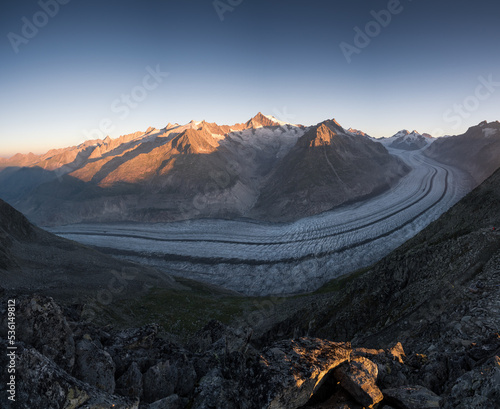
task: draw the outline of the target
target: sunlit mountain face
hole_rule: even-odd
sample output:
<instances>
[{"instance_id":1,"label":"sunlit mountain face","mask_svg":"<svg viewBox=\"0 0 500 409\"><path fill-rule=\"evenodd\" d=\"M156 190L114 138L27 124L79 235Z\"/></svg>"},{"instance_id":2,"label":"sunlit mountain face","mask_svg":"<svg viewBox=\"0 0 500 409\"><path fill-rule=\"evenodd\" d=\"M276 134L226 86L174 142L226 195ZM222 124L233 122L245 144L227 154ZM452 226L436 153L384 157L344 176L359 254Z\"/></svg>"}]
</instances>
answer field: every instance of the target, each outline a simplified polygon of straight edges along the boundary
<instances>
[{"instance_id":1,"label":"sunlit mountain face","mask_svg":"<svg viewBox=\"0 0 500 409\"><path fill-rule=\"evenodd\" d=\"M169 124L163 129L150 128L145 132L137 132L114 139L92 140L75 147L50 151L43 155L19 155L2 161L4 196L40 224L56 224L89 221L170 221L204 217L228 218L245 217L271 221L293 220L325 211L347 202L379 193L393 186L409 169L402 160L389 154L382 145L362 135L346 131L333 119L308 127L292 124L259 113L245 123L230 125L193 121L185 125Z\"/></svg>"}]
</instances>

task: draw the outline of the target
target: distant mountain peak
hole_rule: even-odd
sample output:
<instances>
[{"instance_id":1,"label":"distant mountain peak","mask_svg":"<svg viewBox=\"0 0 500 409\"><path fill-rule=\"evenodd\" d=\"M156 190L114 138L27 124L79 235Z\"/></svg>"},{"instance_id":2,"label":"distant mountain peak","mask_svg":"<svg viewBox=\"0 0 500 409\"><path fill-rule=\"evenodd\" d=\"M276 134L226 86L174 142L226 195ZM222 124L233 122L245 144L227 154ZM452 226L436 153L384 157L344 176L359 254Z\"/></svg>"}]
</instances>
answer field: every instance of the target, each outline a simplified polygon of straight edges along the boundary
<instances>
[{"instance_id":1,"label":"distant mountain peak","mask_svg":"<svg viewBox=\"0 0 500 409\"><path fill-rule=\"evenodd\" d=\"M395 137L399 137L408 135L411 133L408 130L404 129L402 130L401 130L394 135L392 136Z\"/></svg>"},{"instance_id":2,"label":"distant mountain peak","mask_svg":"<svg viewBox=\"0 0 500 409\"><path fill-rule=\"evenodd\" d=\"M352 128L349 128L347 131L349 134L358 136L369 137L370 139L370 136L364 132L360 130Z\"/></svg>"},{"instance_id":3,"label":"distant mountain peak","mask_svg":"<svg viewBox=\"0 0 500 409\"><path fill-rule=\"evenodd\" d=\"M206 153L214 151L218 144L207 130L203 129L195 129L191 128L186 130L174 138L171 143L173 148L182 153Z\"/></svg>"},{"instance_id":4,"label":"distant mountain peak","mask_svg":"<svg viewBox=\"0 0 500 409\"><path fill-rule=\"evenodd\" d=\"M334 134L347 134L346 130L341 126L339 122L334 119L330 119L330 120L323 121L323 122L319 124L319 126L323 125L330 129Z\"/></svg>"},{"instance_id":5,"label":"distant mountain peak","mask_svg":"<svg viewBox=\"0 0 500 409\"><path fill-rule=\"evenodd\" d=\"M275 118L271 116L266 116L260 112L252 118L245 124L247 128L256 128L268 126L280 126L282 123Z\"/></svg>"},{"instance_id":6,"label":"distant mountain peak","mask_svg":"<svg viewBox=\"0 0 500 409\"><path fill-rule=\"evenodd\" d=\"M405 129L400 131L391 137L386 139L387 142L390 143L390 147L403 150L416 150L421 149L427 146L435 140L430 134L420 134L418 131L414 130L411 132Z\"/></svg>"},{"instance_id":7,"label":"distant mountain peak","mask_svg":"<svg viewBox=\"0 0 500 409\"><path fill-rule=\"evenodd\" d=\"M316 126L311 128L299 141L300 145L309 147L314 148L314 147L330 145L332 142L333 138L343 132L338 132L338 125L330 120L321 123Z\"/></svg>"}]
</instances>

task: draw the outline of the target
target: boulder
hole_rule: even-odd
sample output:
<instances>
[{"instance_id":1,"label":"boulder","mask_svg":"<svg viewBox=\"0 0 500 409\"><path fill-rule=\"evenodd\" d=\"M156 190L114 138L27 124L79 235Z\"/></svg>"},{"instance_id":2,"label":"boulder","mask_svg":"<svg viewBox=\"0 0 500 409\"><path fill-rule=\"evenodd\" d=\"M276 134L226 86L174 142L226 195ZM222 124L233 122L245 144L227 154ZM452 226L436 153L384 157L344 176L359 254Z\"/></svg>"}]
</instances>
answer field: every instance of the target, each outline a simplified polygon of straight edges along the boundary
<instances>
[{"instance_id":1,"label":"boulder","mask_svg":"<svg viewBox=\"0 0 500 409\"><path fill-rule=\"evenodd\" d=\"M192 363L185 357L180 357L173 363L176 365L178 373L179 374L175 388L175 394L184 397L191 395L194 390L197 379L197 374Z\"/></svg>"},{"instance_id":2,"label":"boulder","mask_svg":"<svg viewBox=\"0 0 500 409\"><path fill-rule=\"evenodd\" d=\"M177 368L168 361L163 361L153 366L144 374L143 381L143 388L144 400L149 403L151 403L162 399L174 394L178 379L179 376Z\"/></svg>"},{"instance_id":3,"label":"boulder","mask_svg":"<svg viewBox=\"0 0 500 409\"><path fill-rule=\"evenodd\" d=\"M16 311L16 336L18 340L32 346L45 356L51 359L63 369L69 372L72 370L75 362L75 343L72 331L66 319L60 306L56 304L52 298L35 295L28 297L21 297L17 300ZM4 338L6 334L2 333L7 327L6 323L2 323L0 330L0 335ZM5 320L7 315L2 314Z\"/></svg>"},{"instance_id":4,"label":"boulder","mask_svg":"<svg viewBox=\"0 0 500 409\"><path fill-rule=\"evenodd\" d=\"M396 345L391 348L387 349L387 354L393 359L397 361L401 364L404 364L403 357L405 357L405 353L402 345L399 341Z\"/></svg>"},{"instance_id":5,"label":"boulder","mask_svg":"<svg viewBox=\"0 0 500 409\"><path fill-rule=\"evenodd\" d=\"M370 407L382 401L383 397L382 393L376 384L378 373L378 369L376 364L364 357L355 357L349 362L347 362L335 369L334 374L336 379L340 382L341 386L351 394L357 402L366 407Z\"/></svg>"},{"instance_id":6,"label":"boulder","mask_svg":"<svg viewBox=\"0 0 500 409\"><path fill-rule=\"evenodd\" d=\"M179 396L175 394L155 402L149 405L148 409L183 409L187 405L188 401L187 399L179 397Z\"/></svg>"},{"instance_id":7,"label":"boulder","mask_svg":"<svg viewBox=\"0 0 500 409\"><path fill-rule=\"evenodd\" d=\"M138 398L142 396L143 388L143 377L137 363L133 362L129 367L125 373L116 381L116 393L123 396L134 398Z\"/></svg>"},{"instance_id":8,"label":"boulder","mask_svg":"<svg viewBox=\"0 0 500 409\"><path fill-rule=\"evenodd\" d=\"M201 379L199 385L196 389L196 394L192 409L232 409L236 407L246 408L250 408L246 399L241 399L238 395L240 391L239 390L237 382L224 379L224 378L219 368L213 369Z\"/></svg>"},{"instance_id":9,"label":"boulder","mask_svg":"<svg viewBox=\"0 0 500 409\"><path fill-rule=\"evenodd\" d=\"M116 370L118 374L123 374L135 362L142 374L146 373L148 369L161 361L169 360L173 354L177 352L180 348L171 342L158 336L159 326L154 324L150 324L139 328L123 330L113 335L106 344L106 349L111 355L116 366Z\"/></svg>"},{"instance_id":10,"label":"boulder","mask_svg":"<svg viewBox=\"0 0 500 409\"><path fill-rule=\"evenodd\" d=\"M334 385L328 385L328 389L331 395L325 400L324 395L321 400L314 399L318 396L315 395L307 405L302 408L305 409L364 409L364 407L358 403L343 389ZM336 383L332 376L331 381ZM322 389L324 389L325 385Z\"/></svg>"},{"instance_id":11,"label":"boulder","mask_svg":"<svg viewBox=\"0 0 500 409\"><path fill-rule=\"evenodd\" d=\"M92 385L108 393L113 394L115 389L115 365L109 353L99 347L99 345L92 341L89 336L77 342L76 353L76 359L75 376L79 379Z\"/></svg>"},{"instance_id":12,"label":"boulder","mask_svg":"<svg viewBox=\"0 0 500 409\"><path fill-rule=\"evenodd\" d=\"M248 344L250 338L250 334L248 334L239 329L234 329L227 326L216 320L211 320L199 331L192 338L188 345L189 349L194 352L205 352L209 350L220 355L222 353L230 353L236 351L242 351Z\"/></svg>"},{"instance_id":13,"label":"boulder","mask_svg":"<svg viewBox=\"0 0 500 409\"><path fill-rule=\"evenodd\" d=\"M440 407L441 398L431 391L424 387L416 385L418 386L405 386L389 389L384 389L383 393L388 403L393 405L401 409L432 409Z\"/></svg>"},{"instance_id":14,"label":"boulder","mask_svg":"<svg viewBox=\"0 0 500 409\"><path fill-rule=\"evenodd\" d=\"M250 378L246 384L250 386L249 390L258 405L272 409L296 408L306 404L311 396L319 389L326 375L335 368L350 358L351 352L351 346L347 343L338 343L320 339L310 338L301 338L296 340L289 340L278 342L265 349L258 364L249 373Z\"/></svg>"},{"instance_id":15,"label":"boulder","mask_svg":"<svg viewBox=\"0 0 500 409\"><path fill-rule=\"evenodd\" d=\"M362 357L367 358L376 364L378 369L377 385L382 388L392 388L406 385L409 383L406 375L409 371L408 367L402 363L402 357L405 356L402 345L398 342L395 346L386 350L380 349L373 349L359 348L353 349L352 357Z\"/></svg>"}]
</instances>

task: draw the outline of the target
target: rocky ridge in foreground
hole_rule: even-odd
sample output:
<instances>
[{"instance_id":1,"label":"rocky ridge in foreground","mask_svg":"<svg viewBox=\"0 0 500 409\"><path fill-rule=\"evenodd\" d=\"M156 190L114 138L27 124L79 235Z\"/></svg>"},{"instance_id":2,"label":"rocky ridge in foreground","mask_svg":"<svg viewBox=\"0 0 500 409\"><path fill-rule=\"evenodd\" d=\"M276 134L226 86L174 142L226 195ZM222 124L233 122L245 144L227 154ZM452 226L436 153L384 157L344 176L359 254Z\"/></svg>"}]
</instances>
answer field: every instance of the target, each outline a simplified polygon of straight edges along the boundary
<instances>
[{"instance_id":1,"label":"rocky ridge in foreground","mask_svg":"<svg viewBox=\"0 0 500 409\"><path fill-rule=\"evenodd\" d=\"M470 345L463 353L454 355L457 378L451 380L449 391L440 396L422 385L422 381L431 376L439 376L443 357L416 353L405 353L403 345L397 343L386 349L371 349L355 347L349 343L309 337L275 341L260 349L253 346L252 333L249 329L233 329L213 320L186 345L180 346L162 338L156 325L120 331L98 327L80 320L76 308L64 310L50 298L35 295L19 297L16 306L18 334L16 398L20 408L140 408L144 409L185 408L333 408L356 409L367 407L402 409L451 408L495 408L500 398L500 339L498 335ZM0 400L9 403L5 375L2 371ZM6 348L4 329L6 323L2 322L2 350ZM460 369L471 364L472 360L476 364L461 375ZM3 353L0 364L4 367L8 364ZM4 293L2 305L6 305Z\"/></svg>"}]
</instances>

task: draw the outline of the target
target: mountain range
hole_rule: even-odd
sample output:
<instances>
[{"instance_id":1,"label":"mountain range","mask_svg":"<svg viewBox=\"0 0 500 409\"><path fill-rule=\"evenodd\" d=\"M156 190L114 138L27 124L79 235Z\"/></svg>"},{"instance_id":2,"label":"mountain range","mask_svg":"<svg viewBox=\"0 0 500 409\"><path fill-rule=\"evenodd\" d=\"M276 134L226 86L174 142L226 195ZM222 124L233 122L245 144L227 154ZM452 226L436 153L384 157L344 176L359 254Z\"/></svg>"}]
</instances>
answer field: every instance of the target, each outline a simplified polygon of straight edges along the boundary
<instances>
[{"instance_id":1,"label":"mountain range","mask_svg":"<svg viewBox=\"0 0 500 409\"><path fill-rule=\"evenodd\" d=\"M293 125L259 113L245 123L230 125L192 121L184 125L168 123L163 129L150 128L114 139L91 140L74 147L51 150L44 155L18 154L8 159L0 159L0 197L21 211L39 225L52 226L85 222L166 222L198 218L249 218L268 221L290 221L329 210L340 205L366 199L392 187L409 171L409 166L388 150L421 150L431 158L459 168L471 175L476 187L500 165L500 124L483 122L460 136L433 138L429 135L403 130L388 138L375 139L356 129L345 130L336 120L326 120L314 126Z\"/></svg>"},{"instance_id":2,"label":"mountain range","mask_svg":"<svg viewBox=\"0 0 500 409\"><path fill-rule=\"evenodd\" d=\"M381 144L363 134L346 131L333 119L310 127L288 124L260 113L247 122L230 126L192 121L186 125L170 124L161 130L150 128L146 131L123 136L119 138L89 141L75 147L50 151L43 155L18 155L0 162L0 195L38 224L53 225L93 221L131 221L152 222L182 220L197 217L235 218L244 217L275 221L287 221L325 211L339 205L371 196L391 187L410 169L400 160L389 154Z\"/></svg>"},{"instance_id":3,"label":"mountain range","mask_svg":"<svg viewBox=\"0 0 500 409\"><path fill-rule=\"evenodd\" d=\"M397 149L410 150L418 150L428 146L434 142L434 138L430 135L425 133L421 134L414 130L411 133L407 130L402 130L397 133L389 138L382 138L382 142L387 146Z\"/></svg>"}]
</instances>

